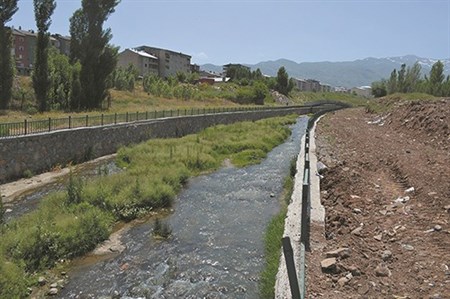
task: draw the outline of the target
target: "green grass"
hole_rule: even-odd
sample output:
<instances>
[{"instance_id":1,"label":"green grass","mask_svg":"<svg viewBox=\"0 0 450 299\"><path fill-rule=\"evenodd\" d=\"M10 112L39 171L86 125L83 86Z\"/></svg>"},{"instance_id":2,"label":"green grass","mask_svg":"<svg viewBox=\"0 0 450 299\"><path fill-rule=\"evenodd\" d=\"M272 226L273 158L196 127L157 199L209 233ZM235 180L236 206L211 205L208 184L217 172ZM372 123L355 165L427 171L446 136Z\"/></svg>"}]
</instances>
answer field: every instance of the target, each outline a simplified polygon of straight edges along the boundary
<instances>
[{"instance_id":1,"label":"green grass","mask_svg":"<svg viewBox=\"0 0 450 299\"><path fill-rule=\"evenodd\" d=\"M292 196L294 182L294 178L296 170L296 161L294 158L291 162L290 174L286 177L284 185L284 201L282 202L282 206L279 213L272 218L268 226L264 237L265 251L265 260L266 262L264 270L260 273L260 297L264 299L270 299L274 298L276 277L279 266L282 243L282 238L284 231L284 227L287 211L287 207Z\"/></svg>"},{"instance_id":2,"label":"green grass","mask_svg":"<svg viewBox=\"0 0 450 299\"><path fill-rule=\"evenodd\" d=\"M122 148L118 153L117 162L125 171L109 176L100 176L85 183L74 177L70 177L66 192L53 193L41 201L37 210L0 227L0 298L20 298L26 295L26 287L36 283L36 274L56 266L59 260L73 258L84 254L94 249L97 244L107 239L115 223L119 221L128 221L146 214L150 211L171 206L173 199L190 177L218 169L221 165L224 159L230 159L235 165L243 166L260 162L272 148L281 143L288 137L290 132L286 125L295 122L297 116L293 115L288 117L267 119L255 122L244 122L226 126L222 125L209 128L197 134L177 139L156 139L131 147Z\"/></svg>"}]
</instances>

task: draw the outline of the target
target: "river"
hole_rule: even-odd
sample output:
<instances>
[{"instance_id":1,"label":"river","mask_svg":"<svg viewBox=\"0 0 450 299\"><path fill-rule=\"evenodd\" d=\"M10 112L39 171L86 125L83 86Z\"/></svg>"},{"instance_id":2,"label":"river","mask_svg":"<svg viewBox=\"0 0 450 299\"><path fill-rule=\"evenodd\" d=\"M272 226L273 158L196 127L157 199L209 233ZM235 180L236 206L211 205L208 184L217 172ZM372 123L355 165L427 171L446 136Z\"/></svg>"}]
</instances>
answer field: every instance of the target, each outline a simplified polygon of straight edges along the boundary
<instances>
[{"instance_id":1,"label":"river","mask_svg":"<svg viewBox=\"0 0 450 299\"><path fill-rule=\"evenodd\" d=\"M166 240L156 240L152 235L154 220L138 224L127 230L120 239L127 246L123 252L110 258L88 262L82 259L68 274L70 279L67 285L60 291L59 298L258 298L259 275L264 266L264 249L263 236L269 221L279 211L284 179L289 172L290 161L297 156L300 149L300 142L307 125L308 117L300 117L297 123L292 126L292 134L286 142L272 150L262 163L243 168L225 167L213 173L193 178L175 200L172 213L161 220L172 228L172 236Z\"/></svg>"}]
</instances>

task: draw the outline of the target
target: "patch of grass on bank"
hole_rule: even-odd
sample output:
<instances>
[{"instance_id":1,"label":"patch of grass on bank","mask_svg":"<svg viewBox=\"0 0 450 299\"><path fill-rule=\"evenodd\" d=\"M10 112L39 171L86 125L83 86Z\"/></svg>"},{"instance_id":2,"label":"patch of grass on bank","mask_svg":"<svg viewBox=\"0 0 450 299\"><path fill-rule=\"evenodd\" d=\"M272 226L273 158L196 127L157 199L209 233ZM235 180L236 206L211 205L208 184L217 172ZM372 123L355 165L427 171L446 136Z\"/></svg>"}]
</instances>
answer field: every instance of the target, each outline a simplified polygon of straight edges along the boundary
<instances>
[{"instance_id":1,"label":"patch of grass on bank","mask_svg":"<svg viewBox=\"0 0 450 299\"><path fill-rule=\"evenodd\" d=\"M274 298L276 277L279 266L282 243L281 239L283 237L285 220L287 212L287 208L292 196L294 184L294 179L296 171L296 159L291 160L290 173L285 179L284 188L284 198L280 211L270 222L268 226L264 237L265 249L265 256L266 264L264 269L260 276L260 296L264 299L270 299Z\"/></svg>"},{"instance_id":2,"label":"patch of grass on bank","mask_svg":"<svg viewBox=\"0 0 450 299\"><path fill-rule=\"evenodd\" d=\"M108 238L114 224L118 221L134 219L153 210L170 206L176 195L191 176L212 171L220 167L223 160L229 159L236 165L243 166L260 162L272 148L281 143L290 135L287 125L295 122L297 116L293 115L288 117L267 119L255 122L244 122L226 126L222 125L209 128L197 134L177 139L156 139L131 147L122 148L118 153L117 163L126 169L120 173L109 176L100 176L87 182L71 176L66 191L54 193L42 200L37 210L0 227L0 298L21 298L27 295L26 287L37 283L37 274L55 266L59 260L73 258L84 254L94 249L96 245Z\"/></svg>"}]
</instances>

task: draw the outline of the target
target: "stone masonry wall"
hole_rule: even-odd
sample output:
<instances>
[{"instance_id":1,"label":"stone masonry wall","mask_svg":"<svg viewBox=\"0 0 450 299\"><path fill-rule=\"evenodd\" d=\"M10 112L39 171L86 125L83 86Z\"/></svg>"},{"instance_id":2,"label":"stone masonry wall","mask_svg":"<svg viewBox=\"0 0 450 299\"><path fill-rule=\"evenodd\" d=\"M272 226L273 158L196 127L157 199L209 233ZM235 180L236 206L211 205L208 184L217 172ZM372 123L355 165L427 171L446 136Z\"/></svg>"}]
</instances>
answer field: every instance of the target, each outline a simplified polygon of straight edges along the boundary
<instances>
[{"instance_id":1,"label":"stone masonry wall","mask_svg":"<svg viewBox=\"0 0 450 299\"><path fill-rule=\"evenodd\" d=\"M265 118L288 115L293 113L304 114L312 112L310 107L287 107L283 109L277 109L261 111L251 111L179 117L144 121L100 127L92 127L58 131L40 134L4 139L0 139L0 184L22 177L25 171L30 171L35 174L50 170L57 165L65 165L71 162L77 163L98 157L114 153L122 146L139 143L154 138L162 138L179 137L198 132L208 127L220 124L229 124L242 121L254 121ZM314 113L321 108L314 107Z\"/></svg>"}]
</instances>

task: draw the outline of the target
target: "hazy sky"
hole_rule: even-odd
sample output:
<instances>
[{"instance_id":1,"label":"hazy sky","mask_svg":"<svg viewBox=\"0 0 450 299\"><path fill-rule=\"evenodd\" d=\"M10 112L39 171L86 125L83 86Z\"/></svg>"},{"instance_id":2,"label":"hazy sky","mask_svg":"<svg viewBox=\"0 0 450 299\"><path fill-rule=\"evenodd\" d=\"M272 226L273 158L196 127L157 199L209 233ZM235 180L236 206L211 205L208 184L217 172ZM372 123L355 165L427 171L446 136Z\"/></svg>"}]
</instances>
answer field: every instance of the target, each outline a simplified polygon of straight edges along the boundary
<instances>
[{"instance_id":1,"label":"hazy sky","mask_svg":"<svg viewBox=\"0 0 450 299\"><path fill-rule=\"evenodd\" d=\"M170 49L191 55L194 63L202 64L206 63L223 64L231 62L250 63L285 58L300 62L327 61L343 61L374 57L401 56L411 54L429 58L450 59L450 0L425 0L421 1L383 0L304 1L300 0L138 0L122 0L106 24L112 28L113 36L112 43L123 48L147 45ZM69 19L75 10L81 6L81 0L57 0L57 7L52 18L51 33L69 34ZM9 24L24 29L36 29L32 0L19 0L19 10Z\"/></svg>"}]
</instances>

